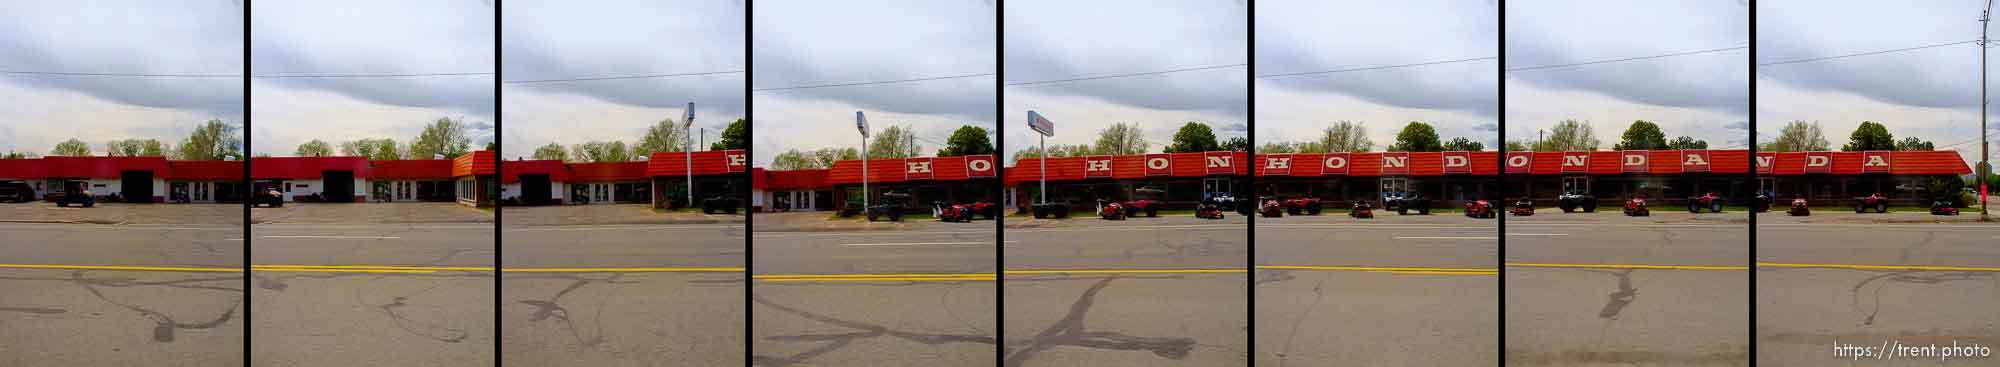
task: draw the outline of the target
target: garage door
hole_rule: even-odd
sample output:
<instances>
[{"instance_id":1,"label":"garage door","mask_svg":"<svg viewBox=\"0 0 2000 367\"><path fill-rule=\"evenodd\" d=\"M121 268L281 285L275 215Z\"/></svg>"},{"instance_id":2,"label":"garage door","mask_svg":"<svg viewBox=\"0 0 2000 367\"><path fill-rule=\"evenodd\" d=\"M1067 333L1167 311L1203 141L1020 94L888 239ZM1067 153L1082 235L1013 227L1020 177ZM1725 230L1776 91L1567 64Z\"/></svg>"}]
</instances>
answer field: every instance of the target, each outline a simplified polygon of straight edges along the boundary
<instances>
[{"instance_id":1,"label":"garage door","mask_svg":"<svg viewBox=\"0 0 2000 367\"><path fill-rule=\"evenodd\" d=\"M354 202L354 175L352 171L323 171L322 175L323 181L323 186L322 197L329 202Z\"/></svg>"},{"instance_id":2,"label":"garage door","mask_svg":"<svg viewBox=\"0 0 2000 367\"><path fill-rule=\"evenodd\" d=\"M520 178L522 200L524 204L531 205L545 205L549 204L552 196L552 187L549 176L545 174L522 174Z\"/></svg>"},{"instance_id":3,"label":"garage door","mask_svg":"<svg viewBox=\"0 0 2000 367\"><path fill-rule=\"evenodd\" d=\"M152 202L153 198L153 191L152 184L153 172L149 171L123 171L121 174L121 191L120 195L128 202Z\"/></svg>"}]
</instances>

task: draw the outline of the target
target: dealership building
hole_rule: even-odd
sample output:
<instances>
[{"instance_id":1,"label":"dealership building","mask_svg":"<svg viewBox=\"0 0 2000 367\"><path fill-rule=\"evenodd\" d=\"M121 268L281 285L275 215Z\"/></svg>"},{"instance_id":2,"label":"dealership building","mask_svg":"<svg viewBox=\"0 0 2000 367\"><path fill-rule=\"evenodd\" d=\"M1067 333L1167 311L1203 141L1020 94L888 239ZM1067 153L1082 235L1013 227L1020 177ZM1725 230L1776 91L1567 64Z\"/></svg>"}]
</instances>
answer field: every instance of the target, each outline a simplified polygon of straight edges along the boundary
<instances>
[{"instance_id":1,"label":"dealership building","mask_svg":"<svg viewBox=\"0 0 2000 367\"><path fill-rule=\"evenodd\" d=\"M36 199L47 198L51 192L61 191L68 182L77 182L100 198L115 196L127 202L165 202L182 196L191 202L225 202L241 200L239 188L243 183L242 176L243 164L239 161L178 161L157 157L55 156L29 159L0 159L0 181L20 181L33 190L32 197Z\"/></svg>"},{"instance_id":2,"label":"dealership building","mask_svg":"<svg viewBox=\"0 0 2000 367\"><path fill-rule=\"evenodd\" d=\"M1756 153L1757 187L1771 191L1779 198L1805 197L1809 199L1849 199L1880 193L1896 201L1921 202L1925 197L1923 192L1933 178L1956 179L1973 172L1957 151L1882 151L1840 152L1820 151L1816 152L1790 152Z\"/></svg>"},{"instance_id":3,"label":"dealership building","mask_svg":"<svg viewBox=\"0 0 2000 367\"><path fill-rule=\"evenodd\" d=\"M1329 201L1335 206L1361 199L1380 203L1387 193L1416 191L1426 197L1452 205L1464 200L1489 199L1498 192L1499 153L1491 151L1452 151L1448 152L1386 152L1259 154L1256 162L1257 192L1260 196L1283 198L1311 197Z\"/></svg>"},{"instance_id":4,"label":"dealership building","mask_svg":"<svg viewBox=\"0 0 2000 367\"><path fill-rule=\"evenodd\" d=\"M1200 152L1091 156L1017 160L1006 172L1005 187L1008 206L1021 208L1020 203L1036 203L1044 175L1043 165L1046 160L1046 177L1050 203L1065 203L1074 208L1093 207L1098 199L1115 200L1150 199L1164 201L1169 208L1191 208L1198 205L1202 199L1215 193L1228 193L1246 201L1250 192L1243 179L1250 172L1247 153L1239 151ZM1153 189L1144 193L1138 189Z\"/></svg>"},{"instance_id":5,"label":"dealership building","mask_svg":"<svg viewBox=\"0 0 2000 367\"><path fill-rule=\"evenodd\" d=\"M821 169L775 171L759 169L752 171L752 211L773 211L859 210L863 173L865 163L870 205L883 204L893 199L883 194L894 193L903 198L898 203L907 208L928 208L932 202L963 203L977 201L993 201L1000 198L993 185L998 176L998 167L994 155L904 158L836 161L831 168Z\"/></svg>"},{"instance_id":6,"label":"dealership building","mask_svg":"<svg viewBox=\"0 0 2000 367\"><path fill-rule=\"evenodd\" d=\"M736 195L746 182L747 158L745 150L715 150L689 153L679 152L661 152L650 155L645 161L623 162L570 163L554 160L511 160L502 162L500 180L500 199L514 205L545 205L635 203L651 203L654 207L663 208L686 200L687 180L692 176L696 200L714 196Z\"/></svg>"}]
</instances>

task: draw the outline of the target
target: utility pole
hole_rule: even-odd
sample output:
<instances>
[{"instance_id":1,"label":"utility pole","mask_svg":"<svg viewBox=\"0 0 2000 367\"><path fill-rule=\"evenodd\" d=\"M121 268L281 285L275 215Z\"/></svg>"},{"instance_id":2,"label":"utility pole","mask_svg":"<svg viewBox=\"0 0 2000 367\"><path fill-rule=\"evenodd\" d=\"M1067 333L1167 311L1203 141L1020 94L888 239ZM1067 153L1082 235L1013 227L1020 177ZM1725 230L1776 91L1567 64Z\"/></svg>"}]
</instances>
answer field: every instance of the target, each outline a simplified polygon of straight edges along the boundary
<instances>
[{"instance_id":1,"label":"utility pole","mask_svg":"<svg viewBox=\"0 0 2000 367\"><path fill-rule=\"evenodd\" d=\"M1987 72L1986 57L1988 45L1988 30L1992 0L1987 0L1980 20L1982 27L1982 33L1979 43L1981 50L1981 132L1981 152L1980 169L1976 173L1981 189L1981 222L1991 221L1987 207L1987 184L1986 180L1990 166L1988 146L1987 113L1988 98L1987 93Z\"/></svg>"}]
</instances>

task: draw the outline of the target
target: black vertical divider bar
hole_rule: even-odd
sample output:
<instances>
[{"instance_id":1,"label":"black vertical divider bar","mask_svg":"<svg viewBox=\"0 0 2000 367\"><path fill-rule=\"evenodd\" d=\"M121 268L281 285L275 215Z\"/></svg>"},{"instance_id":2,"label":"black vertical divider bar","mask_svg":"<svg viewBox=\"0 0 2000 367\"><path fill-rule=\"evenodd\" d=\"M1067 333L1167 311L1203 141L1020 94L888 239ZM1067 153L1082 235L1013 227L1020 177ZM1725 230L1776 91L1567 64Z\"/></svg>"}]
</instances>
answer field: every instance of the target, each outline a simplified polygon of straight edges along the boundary
<instances>
[{"instance_id":1,"label":"black vertical divider bar","mask_svg":"<svg viewBox=\"0 0 2000 367\"><path fill-rule=\"evenodd\" d=\"M254 202L250 195L253 191L254 181L251 175L253 162L249 159L251 150L251 123L250 93L252 68L251 61L250 10L250 1L241 2L243 34L242 108L243 124L242 128L243 144L239 155L244 163L242 172L245 185L240 185L240 197L245 198L242 204L243 274L242 322L243 332L242 350L244 365L250 365L252 335L251 308L254 303L250 301L253 291L252 257L251 244L253 240L251 227L252 223L251 212Z\"/></svg>"},{"instance_id":2,"label":"black vertical divider bar","mask_svg":"<svg viewBox=\"0 0 2000 367\"><path fill-rule=\"evenodd\" d=\"M495 148L493 164L496 174L494 178L496 185L500 183L502 163L505 157L500 153L504 147L503 135L504 127L504 119L499 106L504 102L502 92L502 64L501 60L504 55L501 39L502 21L502 4L497 0L492 3L494 22L493 34L494 50L493 81L495 106L494 113L494 133L493 144ZM495 367L504 365L503 340L504 333L502 307L504 303L503 285L502 214L504 210L500 200L494 200L494 224L493 261L492 265L494 282L493 314Z\"/></svg>"},{"instance_id":3,"label":"black vertical divider bar","mask_svg":"<svg viewBox=\"0 0 2000 367\"><path fill-rule=\"evenodd\" d=\"M1497 83L1496 87L1497 109L1496 113L1498 141L1501 166L1498 173L1502 205L1506 205L1504 199L1506 191L1510 190L1507 169L1507 131L1505 91L1506 85L1505 0L1498 0L1496 4L1497 34L1496 41L1498 48L1496 63ZM1496 237L1497 254L1495 258L1497 310L1496 314L1498 329L1497 354L1496 365L1504 366L1506 358L1506 266L1506 215L1500 215L1497 222ZM1524 197L1530 197L1533 190L1524 190Z\"/></svg>"},{"instance_id":4,"label":"black vertical divider bar","mask_svg":"<svg viewBox=\"0 0 2000 367\"><path fill-rule=\"evenodd\" d=\"M1747 101L1750 108L1745 109L1751 112L1747 119L1749 123L1747 144L1751 161L1750 168L1746 174L1754 188L1758 191L1762 188L1757 176L1757 123L1755 115L1756 97L1756 78L1754 77L1756 69L1756 8L1754 2L1746 5L1749 19L1747 32L1749 37L1747 66L1753 73L1747 81L1748 94ZM1749 294L1748 301L1748 343L1750 363L1755 364L1757 344L1756 336L1757 301L1756 264L1757 258L1756 247L1757 214L1755 210L1750 210L1747 228L1748 236L1746 243L1748 256L1746 268Z\"/></svg>"},{"instance_id":5,"label":"black vertical divider bar","mask_svg":"<svg viewBox=\"0 0 2000 367\"><path fill-rule=\"evenodd\" d=\"M1251 166L1246 170L1245 181L1253 192L1257 190L1255 174L1257 170L1255 128L1255 35L1255 0L1246 1L1246 105L1246 139L1249 143L1246 149L1246 159ZM1256 357L1256 282L1257 270L1256 266L1255 215L1246 215L1246 261L1245 265L1246 297L1246 353L1249 359L1248 364L1254 366ZM1252 206L1262 201L1252 194Z\"/></svg>"},{"instance_id":6,"label":"black vertical divider bar","mask_svg":"<svg viewBox=\"0 0 2000 367\"><path fill-rule=\"evenodd\" d=\"M744 298L743 329L744 351L743 362L745 367L751 366L753 360L752 323L754 319L752 315L753 259L754 210L750 210L746 207L744 218L744 254L743 262ZM746 159L754 156L754 142L756 121L754 115L754 100L751 93L754 68L750 67L753 63L752 41L753 2L744 0L744 29L743 46L744 66L743 97L746 134L753 140L744 147ZM746 162L744 176L744 203L751 203L749 183L754 182L751 172L754 165Z\"/></svg>"},{"instance_id":7,"label":"black vertical divider bar","mask_svg":"<svg viewBox=\"0 0 2000 367\"><path fill-rule=\"evenodd\" d=\"M994 143L993 159L995 168L994 191L1002 196L999 203L1005 203L1007 194L1005 189L1006 161L1001 160L1006 150L1005 127L1005 117L1004 38L1004 1L994 1L995 33L995 67L994 88L996 89ZM1005 365L1006 348L1005 329L1005 229L1006 211L1003 207L1001 215L995 217L994 223L995 237L995 280L994 284L995 304L995 366ZM1027 203L1016 202L1016 208Z\"/></svg>"}]
</instances>

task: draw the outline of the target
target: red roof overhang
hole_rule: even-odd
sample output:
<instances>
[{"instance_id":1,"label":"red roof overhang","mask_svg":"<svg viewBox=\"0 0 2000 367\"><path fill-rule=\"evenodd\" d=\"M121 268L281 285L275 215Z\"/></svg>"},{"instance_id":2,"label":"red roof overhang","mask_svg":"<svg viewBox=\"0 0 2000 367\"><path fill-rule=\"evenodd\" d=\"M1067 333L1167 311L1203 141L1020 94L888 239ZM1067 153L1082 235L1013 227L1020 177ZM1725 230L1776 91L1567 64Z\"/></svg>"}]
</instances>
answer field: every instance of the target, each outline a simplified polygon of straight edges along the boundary
<instances>
[{"instance_id":1,"label":"red roof overhang","mask_svg":"<svg viewBox=\"0 0 2000 367\"><path fill-rule=\"evenodd\" d=\"M507 184L515 183L520 181L520 176L525 174L530 175L540 174L547 175L552 182L564 182L569 181L569 171L561 160L518 160L516 161L503 161L501 169L501 182Z\"/></svg>"},{"instance_id":2,"label":"red roof overhang","mask_svg":"<svg viewBox=\"0 0 2000 367\"><path fill-rule=\"evenodd\" d=\"M973 156L929 157L884 159L871 159L866 161L868 182L873 183L894 183L918 181L962 181L974 179L995 177L998 170L994 155L978 155ZM863 160L844 160L835 162L827 171L826 184L832 185L843 184L857 184L862 182Z\"/></svg>"},{"instance_id":3,"label":"red roof overhang","mask_svg":"<svg viewBox=\"0 0 2000 367\"><path fill-rule=\"evenodd\" d=\"M568 165L569 181L584 182L642 181L647 179L646 173L649 162L598 162L596 163L577 163Z\"/></svg>"},{"instance_id":4,"label":"red roof overhang","mask_svg":"<svg viewBox=\"0 0 2000 367\"><path fill-rule=\"evenodd\" d=\"M241 181L244 177L244 163L239 161L201 160L199 161L168 161L169 169L166 174L162 175L162 179L189 181Z\"/></svg>"},{"instance_id":5,"label":"red roof overhang","mask_svg":"<svg viewBox=\"0 0 2000 367\"><path fill-rule=\"evenodd\" d=\"M356 178L367 178L372 176L368 160L364 157L348 156L344 157L256 157L251 159L252 178L261 180L268 179L320 179L324 171L352 171Z\"/></svg>"},{"instance_id":6,"label":"red roof overhang","mask_svg":"<svg viewBox=\"0 0 2000 367\"><path fill-rule=\"evenodd\" d=\"M495 164L496 155L494 151L488 150L481 150L462 155L454 159L451 174L453 178L480 175L490 175L495 174L498 168Z\"/></svg>"},{"instance_id":7,"label":"red roof overhang","mask_svg":"<svg viewBox=\"0 0 2000 367\"><path fill-rule=\"evenodd\" d=\"M371 160L373 179L394 180L446 180L453 177L454 160Z\"/></svg>"},{"instance_id":8,"label":"red roof overhang","mask_svg":"<svg viewBox=\"0 0 2000 367\"><path fill-rule=\"evenodd\" d=\"M1957 151L1894 151L1830 152L1759 152L1757 159L1758 175L1769 175L1839 174L1843 175L1866 174L1919 175L1961 175L1973 172Z\"/></svg>"},{"instance_id":9,"label":"red roof overhang","mask_svg":"<svg viewBox=\"0 0 2000 367\"><path fill-rule=\"evenodd\" d=\"M747 151L740 150L702 151L690 153L680 152L662 152L654 153L648 157L645 175L650 177L663 176L679 176L688 175L692 166L692 175L714 175L747 172Z\"/></svg>"},{"instance_id":10,"label":"red roof overhang","mask_svg":"<svg viewBox=\"0 0 2000 367\"><path fill-rule=\"evenodd\" d=\"M1116 156L1066 157L1046 159L1048 167L1047 174L1049 180L1076 180L1102 178L1113 179L1133 179L1153 177L1201 177L1215 175L1242 175L1250 173L1247 152L1237 151L1168 153ZM1011 185L1019 182L1040 180L1042 159L1022 159L1015 162L1015 166L1007 169L1005 183Z\"/></svg>"}]
</instances>

